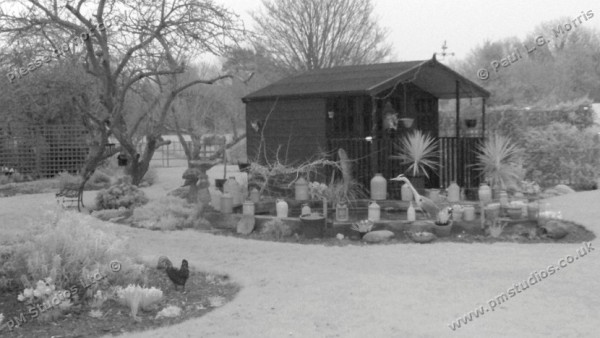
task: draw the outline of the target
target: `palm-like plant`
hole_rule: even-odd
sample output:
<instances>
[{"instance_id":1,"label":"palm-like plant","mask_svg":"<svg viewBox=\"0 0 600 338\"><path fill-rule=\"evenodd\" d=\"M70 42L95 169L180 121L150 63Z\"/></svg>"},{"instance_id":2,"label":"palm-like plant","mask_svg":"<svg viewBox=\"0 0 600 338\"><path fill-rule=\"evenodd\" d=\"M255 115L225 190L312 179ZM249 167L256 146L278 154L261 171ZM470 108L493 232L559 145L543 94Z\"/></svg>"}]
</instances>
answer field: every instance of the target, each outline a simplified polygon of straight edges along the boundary
<instances>
[{"instance_id":1,"label":"palm-like plant","mask_svg":"<svg viewBox=\"0 0 600 338\"><path fill-rule=\"evenodd\" d=\"M492 187L496 186L501 189L505 189L520 180L521 169L516 165L523 150L513 144L510 138L498 134L494 134L478 147L477 152L477 156L479 163L475 165L481 172L484 177L488 180Z\"/></svg>"},{"instance_id":2,"label":"palm-like plant","mask_svg":"<svg viewBox=\"0 0 600 338\"><path fill-rule=\"evenodd\" d=\"M427 169L435 170L438 165L438 141L431 136L420 131L421 130L417 130L404 137L396 146L398 149L398 155L393 155L389 158L399 159L405 164L411 163L407 170L413 176L418 176L422 174L429 178L429 175Z\"/></svg>"}]
</instances>

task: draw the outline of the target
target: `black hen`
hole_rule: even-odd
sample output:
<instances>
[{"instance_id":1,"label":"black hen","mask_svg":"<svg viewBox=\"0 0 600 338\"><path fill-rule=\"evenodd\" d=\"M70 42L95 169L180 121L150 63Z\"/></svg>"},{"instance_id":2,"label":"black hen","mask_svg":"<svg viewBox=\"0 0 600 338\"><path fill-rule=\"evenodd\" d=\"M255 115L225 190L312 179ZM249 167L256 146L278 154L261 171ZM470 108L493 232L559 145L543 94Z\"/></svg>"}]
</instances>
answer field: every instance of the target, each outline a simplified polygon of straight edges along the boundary
<instances>
[{"instance_id":1,"label":"black hen","mask_svg":"<svg viewBox=\"0 0 600 338\"><path fill-rule=\"evenodd\" d=\"M183 259L182 262L181 267L178 269L171 266L167 267L166 270L167 275L174 284L176 291L178 286L182 286L183 290L185 290L185 285L189 276L189 269L187 260Z\"/></svg>"}]
</instances>

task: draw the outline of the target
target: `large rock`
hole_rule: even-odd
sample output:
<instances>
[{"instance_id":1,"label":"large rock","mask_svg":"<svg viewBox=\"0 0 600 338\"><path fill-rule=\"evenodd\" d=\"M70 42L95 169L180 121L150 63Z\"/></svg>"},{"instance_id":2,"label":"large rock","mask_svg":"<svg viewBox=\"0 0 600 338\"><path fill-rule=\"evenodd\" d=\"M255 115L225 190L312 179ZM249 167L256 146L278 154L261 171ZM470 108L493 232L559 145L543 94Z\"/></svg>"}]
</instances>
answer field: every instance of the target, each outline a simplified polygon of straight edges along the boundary
<instances>
[{"instance_id":1,"label":"large rock","mask_svg":"<svg viewBox=\"0 0 600 338\"><path fill-rule=\"evenodd\" d=\"M370 243L377 243L389 240L390 238L394 236L394 233L388 230L379 230L375 231L372 231L368 233L363 236L363 240Z\"/></svg>"},{"instance_id":2,"label":"large rock","mask_svg":"<svg viewBox=\"0 0 600 338\"><path fill-rule=\"evenodd\" d=\"M565 237L568 233L566 226L561 221L557 220L550 220L543 225L540 229L540 232L542 236L548 237L556 240Z\"/></svg>"},{"instance_id":3,"label":"large rock","mask_svg":"<svg viewBox=\"0 0 600 338\"><path fill-rule=\"evenodd\" d=\"M575 193L575 190L574 190L568 186L563 184L560 184L554 187L554 189L561 195L573 193Z\"/></svg>"}]
</instances>

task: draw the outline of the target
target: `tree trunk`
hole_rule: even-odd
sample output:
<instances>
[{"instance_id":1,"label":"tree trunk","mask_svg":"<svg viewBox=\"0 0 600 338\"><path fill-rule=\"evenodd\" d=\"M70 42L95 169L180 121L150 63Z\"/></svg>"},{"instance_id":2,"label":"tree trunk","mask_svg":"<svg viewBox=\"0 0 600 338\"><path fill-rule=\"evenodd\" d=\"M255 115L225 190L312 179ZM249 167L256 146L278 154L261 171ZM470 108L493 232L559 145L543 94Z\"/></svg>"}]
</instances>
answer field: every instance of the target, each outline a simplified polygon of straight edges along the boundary
<instances>
[{"instance_id":1,"label":"tree trunk","mask_svg":"<svg viewBox=\"0 0 600 338\"><path fill-rule=\"evenodd\" d=\"M127 172L131 177L133 185L139 185L149 168L149 164L156 150L162 146L172 143L169 140L165 141L159 136L157 137L153 135L146 135L147 142L142 155L138 154L136 150L134 155L128 152L127 155L129 160L129 164L127 168ZM126 148L137 150L136 149L131 142L129 147Z\"/></svg>"}]
</instances>

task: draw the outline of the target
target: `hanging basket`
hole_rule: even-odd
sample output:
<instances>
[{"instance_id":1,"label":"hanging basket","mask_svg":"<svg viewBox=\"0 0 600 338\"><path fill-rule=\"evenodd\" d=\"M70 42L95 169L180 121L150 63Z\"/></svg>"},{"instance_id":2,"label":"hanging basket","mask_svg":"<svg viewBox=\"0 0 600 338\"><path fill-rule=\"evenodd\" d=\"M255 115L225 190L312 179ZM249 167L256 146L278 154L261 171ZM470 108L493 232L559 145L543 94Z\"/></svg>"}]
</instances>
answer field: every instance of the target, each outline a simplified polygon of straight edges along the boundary
<instances>
[{"instance_id":1,"label":"hanging basket","mask_svg":"<svg viewBox=\"0 0 600 338\"><path fill-rule=\"evenodd\" d=\"M414 120L413 118L400 118L399 121L401 121L405 128L409 128L412 127Z\"/></svg>"},{"instance_id":2,"label":"hanging basket","mask_svg":"<svg viewBox=\"0 0 600 338\"><path fill-rule=\"evenodd\" d=\"M477 119L465 119L465 124L467 128L475 128L477 124Z\"/></svg>"},{"instance_id":3,"label":"hanging basket","mask_svg":"<svg viewBox=\"0 0 600 338\"><path fill-rule=\"evenodd\" d=\"M128 158L123 154L119 154L117 157L118 162L118 166L127 166L128 162Z\"/></svg>"}]
</instances>

